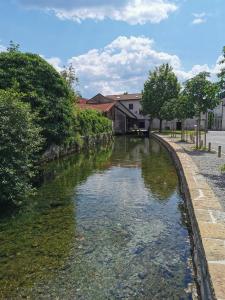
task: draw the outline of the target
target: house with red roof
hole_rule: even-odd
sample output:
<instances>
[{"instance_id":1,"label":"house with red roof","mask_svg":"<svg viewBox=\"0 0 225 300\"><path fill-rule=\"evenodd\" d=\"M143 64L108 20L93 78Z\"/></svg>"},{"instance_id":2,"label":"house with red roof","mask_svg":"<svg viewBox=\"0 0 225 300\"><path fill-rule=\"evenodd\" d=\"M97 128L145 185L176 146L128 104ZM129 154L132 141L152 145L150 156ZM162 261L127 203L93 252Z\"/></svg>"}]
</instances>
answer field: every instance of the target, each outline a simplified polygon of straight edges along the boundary
<instances>
[{"instance_id":1,"label":"house with red roof","mask_svg":"<svg viewBox=\"0 0 225 300\"><path fill-rule=\"evenodd\" d=\"M131 111L122 103L109 97L105 96L101 94L97 94L97 95L90 99L89 100L81 98L78 101L78 107L81 109L93 109L98 111L102 113L104 116L109 118L113 123L113 128L115 133L118 134L124 134L130 132L133 127L137 125L137 116Z\"/></svg>"}]
</instances>

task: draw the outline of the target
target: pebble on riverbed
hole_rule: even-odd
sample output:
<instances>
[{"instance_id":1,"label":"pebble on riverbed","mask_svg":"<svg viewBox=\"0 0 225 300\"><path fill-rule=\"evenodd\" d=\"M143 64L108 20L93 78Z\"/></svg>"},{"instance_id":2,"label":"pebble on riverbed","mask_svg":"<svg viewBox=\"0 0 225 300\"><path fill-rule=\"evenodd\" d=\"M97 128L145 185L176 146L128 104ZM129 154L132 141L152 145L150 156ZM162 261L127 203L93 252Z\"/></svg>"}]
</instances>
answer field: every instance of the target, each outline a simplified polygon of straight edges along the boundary
<instances>
[{"instance_id":1,"label":"pebble on riverbed","mask_svg":"<svg viewBox=\"0 0 225 300\"><path fill-rule=\"evenodd\" d=\"M148 276L148 272L146 271L138 273L138 277L142 280L146 278Z\"/></svg>"}]
</instances>

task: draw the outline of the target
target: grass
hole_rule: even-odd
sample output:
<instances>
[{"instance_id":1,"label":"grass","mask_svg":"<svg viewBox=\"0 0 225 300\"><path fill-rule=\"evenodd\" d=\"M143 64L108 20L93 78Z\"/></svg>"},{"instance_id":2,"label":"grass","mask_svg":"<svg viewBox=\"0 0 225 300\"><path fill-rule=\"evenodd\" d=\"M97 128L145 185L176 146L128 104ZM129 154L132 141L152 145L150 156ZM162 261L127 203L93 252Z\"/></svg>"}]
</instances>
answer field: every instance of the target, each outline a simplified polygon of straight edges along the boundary
<instances>
[{"instance_id":1,"label":"grass","mask_svg":"<svg viewBox=\"0 0 225 300\"><path fill-rule=\"evenodd\" d=\"M225 173L225 163L223 166L222 165L220 169L222 173Z\"/></svg>"},{"instance_id":2,"label":"grass","mask_svg":"<svg viewBox=\"0 0 225 300\"><path fill-rule=\"evenodd\" d=\"M160 133L164 135L169 135L173 133L174 134L181 135L181 130L174 130L176 131L170 130L164 130ZM185 133L189 135L191 134L195 134L195 130L184 130ZM201 134L204 134L204 131L201 131Z\"/></svg>"}]
</instances>

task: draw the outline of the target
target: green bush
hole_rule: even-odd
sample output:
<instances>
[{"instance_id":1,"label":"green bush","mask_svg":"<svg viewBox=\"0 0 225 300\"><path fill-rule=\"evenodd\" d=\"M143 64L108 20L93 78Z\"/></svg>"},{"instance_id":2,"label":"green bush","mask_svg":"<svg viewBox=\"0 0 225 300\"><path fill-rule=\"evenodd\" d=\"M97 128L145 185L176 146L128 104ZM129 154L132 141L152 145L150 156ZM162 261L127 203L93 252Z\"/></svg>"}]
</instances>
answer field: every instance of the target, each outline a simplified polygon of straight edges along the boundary
<instances>
[{"instance_id":1,"label":"green bush","mask_svg":"<svg viewBox=\"0 0 225 300\"><path fill-rule=\"evenodd\" d=\"M37 158L42 140L40 136L40 128L33 124L34 118L29 105L22 102L21 99L22 96L16 92L11 90L5 91L0 89L0 169L0 202L1 206L12 203L19 204L29 196L32 192L31 180L35 173L34 164Z\"/></svg>"},{"instance_id":2,"label":"green bush","mask_svg":"<svg viewBox=\"0 0 225 300\"><path fill-rule=\"evenodd\" d=\"M43 135L46 141L46 147L52 144L62 144L74 134L73 130L74 118L74 94L65 79L49 64L42 58L39 55L19 52L16 48L8 52L4 52L0 53L0 88L5 90L13 88L16 88L18 92L23 93L22 101L30 103L32 111L36 113L36 123L41 126Z\"/></svg>"},{"instance_id":3,"label":"green bush","mask_svg":"<svg viewBox=\"0 0 225 300\"><path fill-rule=\"evenodd\" d=\"M99 134L112 132L112 123L109 119L105 117L100 113L94 110L80 110L77 115L79 127L79 131L82 136L87 136Z\"/></svg>"}]
</instances>

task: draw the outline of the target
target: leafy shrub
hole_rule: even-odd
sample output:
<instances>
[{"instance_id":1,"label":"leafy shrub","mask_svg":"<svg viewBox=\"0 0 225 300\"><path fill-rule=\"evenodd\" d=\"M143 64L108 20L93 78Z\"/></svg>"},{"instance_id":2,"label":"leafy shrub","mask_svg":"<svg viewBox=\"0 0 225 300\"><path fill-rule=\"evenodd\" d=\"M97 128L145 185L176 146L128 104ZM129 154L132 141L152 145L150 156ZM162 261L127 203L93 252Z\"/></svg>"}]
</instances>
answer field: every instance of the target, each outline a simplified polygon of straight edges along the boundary
<instances>
[{"instance_id":1,"label":"leafy shrub","mask_svg":"<svg viewBox=\"0 0 225 300\"><path fill-rule=\"evenodd\" d=\"M32 111L36 113L36 123L41 126L43 135L46 141L46 146L53 144L62 144L73 135L73 129L74 117L73 110L74 94L65 79L49 64L42 58L39 55L19 52L18 49L13 49L12 51L0 53L0 89L8 89L16 87L17 91L23 93L22 100L23 101L31 104Z\"/></svg>"},{"instance_id":2,"label":"leafy shrub","mask_svg":"<svg viewBox=\"0 0 225 300\"><path fill-rule=\"evenodd\" d=\"M100 113L94 110L80 110L78 113L78 117L79 131L82 136L87 136L99 134L104 133L108 133L112 131L112 123L109 119L105 117Z\"/></svg>"},{"instance_id":3,"label":"leafy shrub","mask_svg":"<svg viewBox=\"0 0 225 300\"><path fill-rule=\"evenodd\" d=\"M30 105L26 104L21 101L21 95L14 91L10 90L6 91L0 89L0 169L0 204L11 203L19 204L32 193L32 189L31 180L35 173L34 168L34 164L37 158L42 140L40 136L40 128L34 125L34 117L31 112Z\"/></svg>"}]
</instances>

